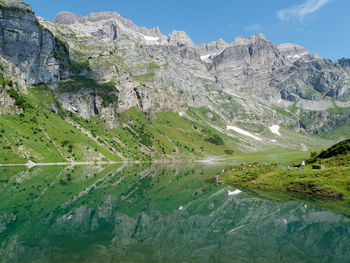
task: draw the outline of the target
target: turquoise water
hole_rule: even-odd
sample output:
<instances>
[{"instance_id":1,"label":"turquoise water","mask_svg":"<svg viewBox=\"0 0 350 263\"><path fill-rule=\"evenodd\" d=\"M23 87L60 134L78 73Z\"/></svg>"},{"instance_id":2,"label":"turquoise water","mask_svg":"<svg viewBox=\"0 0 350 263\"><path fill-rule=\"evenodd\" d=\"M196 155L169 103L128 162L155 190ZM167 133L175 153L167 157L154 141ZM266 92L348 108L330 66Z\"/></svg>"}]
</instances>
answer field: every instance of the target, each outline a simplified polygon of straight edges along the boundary
<instances>
[{"instance_id":1,"label":"turquoise water","mask_svg":"<svg viewBox=\"0 0 350 263\"><path fill-rule=\"evenodd\" d=\"M224 185L215 185L215 175L224 167L220 166L188 165L148 165L135 165L96 167L39 167L28 170L20 168L0 168L0 262L350 262L350 219L344 216L299 202L279 202L264 200Z\"/></svg>"}]
</instances>

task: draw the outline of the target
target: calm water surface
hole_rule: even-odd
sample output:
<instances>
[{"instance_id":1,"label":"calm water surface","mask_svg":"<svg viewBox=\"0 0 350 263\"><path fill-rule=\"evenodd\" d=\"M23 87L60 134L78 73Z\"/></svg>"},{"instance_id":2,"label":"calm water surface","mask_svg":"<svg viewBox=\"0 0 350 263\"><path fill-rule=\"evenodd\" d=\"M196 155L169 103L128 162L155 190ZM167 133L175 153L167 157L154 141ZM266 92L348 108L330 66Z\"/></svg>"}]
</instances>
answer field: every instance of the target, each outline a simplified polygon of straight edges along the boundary
<instances>
[{"instance_id":1,"label":"calm water surface","mask_svg":"<svg viewBox=\"0 0 350 263\"><path fill-rule=\"evenodd\" d=\"M18 168L0 168L0 262L294 262L350 262L350 220L342 215L298 202L289 202L283 203L260 199L225 185L216 186L215 175L222 167L198 165L156 165L152 164L97 167L39 167L29 170Z\"/></svg>"}]
</instances>

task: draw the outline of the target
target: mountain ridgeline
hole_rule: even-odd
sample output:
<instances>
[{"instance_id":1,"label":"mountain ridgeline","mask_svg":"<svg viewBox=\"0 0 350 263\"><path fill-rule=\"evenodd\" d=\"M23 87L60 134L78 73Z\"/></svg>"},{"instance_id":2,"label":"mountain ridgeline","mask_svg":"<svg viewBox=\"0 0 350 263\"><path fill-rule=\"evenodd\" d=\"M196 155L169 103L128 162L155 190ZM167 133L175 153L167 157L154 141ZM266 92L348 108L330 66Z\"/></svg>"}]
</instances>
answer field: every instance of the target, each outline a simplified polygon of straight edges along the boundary
<instances>
[{"instance_id":1,"label":"mountain ridgeline","mask_svg":"<svg viewBox=\"0 0 350 263\"><path fill-rule=\"evenodd\" d=\"M221 40L197 46L184 31L174 31L167 36L161 33L158 27L150 29L137 26L131 21L114 12L93 13L86 17L66 12L60 12L52 22L36 17L29 6L19 1L0 1L0 116L1 139L7 152L0 156L5 161L21 162L29 159L37 161L60 160L142 159L172 157L218 155L282 148L304 149L331 144L332 140L350 134L350 58L334 61L322 58L295 44L284 44L277 46L260 34L247 39L238 37L231 44ZM64 130L62 136L55 133L58 128ZM45 152L52 146L51 157ZM284 134L278 132L270 127L278 127ZM33 139L43 146L33 145ZM88 151L77 150L84 146Z\"/></svg>"}]
</instances>

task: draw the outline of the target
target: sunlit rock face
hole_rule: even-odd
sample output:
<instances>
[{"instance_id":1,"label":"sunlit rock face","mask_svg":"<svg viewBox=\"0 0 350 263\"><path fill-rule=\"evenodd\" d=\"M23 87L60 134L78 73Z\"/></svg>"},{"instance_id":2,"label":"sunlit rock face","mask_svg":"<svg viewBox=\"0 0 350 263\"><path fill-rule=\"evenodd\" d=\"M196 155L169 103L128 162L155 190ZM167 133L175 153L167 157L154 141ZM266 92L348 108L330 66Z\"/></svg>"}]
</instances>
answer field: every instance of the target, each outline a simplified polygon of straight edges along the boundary
<instances>
[{"instance_id":1,"label":"sunlit rock face","mask_svg":"<svg viewBox=\"0 0 350 263\"><path fill-rule=\"evenodd\" d=\"M18 68L22 74L23 78L29 86L40 83L59 81L61 79L67 77L68 64L69 60L69 54L67 48L57 39L53 35L50 31L42 28L36 19L29 6L25 5L20 1L8 1L3 7L0 12L0 55Z\"/></svg>"}]
</instances>

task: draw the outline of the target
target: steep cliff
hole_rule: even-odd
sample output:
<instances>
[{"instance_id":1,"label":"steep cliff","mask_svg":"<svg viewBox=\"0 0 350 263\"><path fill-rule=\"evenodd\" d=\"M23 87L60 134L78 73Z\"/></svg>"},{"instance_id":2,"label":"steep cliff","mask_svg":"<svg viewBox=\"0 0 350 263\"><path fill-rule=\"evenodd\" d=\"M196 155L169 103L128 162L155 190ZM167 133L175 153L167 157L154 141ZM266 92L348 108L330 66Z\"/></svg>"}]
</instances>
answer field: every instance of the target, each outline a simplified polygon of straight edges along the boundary
<instances>
[{"instance_id":1,"label":"steep cliff","mask_svg":"<svg viewBox=\"0 0 350 263\"><path fill-rule=\"evenodd\" d=\"M27 85L33 85L41 83L54 82L58 81L68 75L69 65L69 54L66 46L61 41L54 37L50 31L43 28L39 23L30 8L21 1L6 1L0 3L0 55L18 68L21 73L23 79Z\"/></svg>"}]
</instances>

